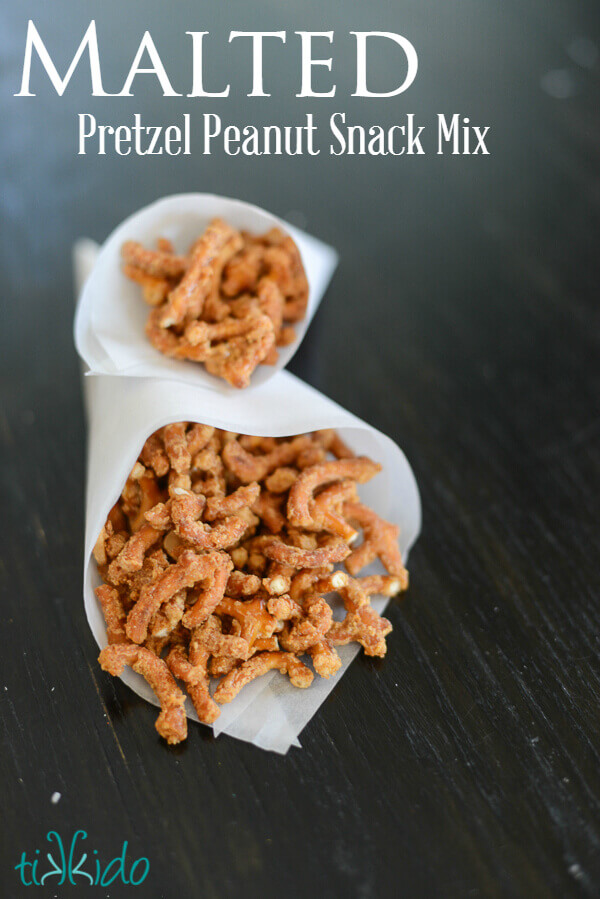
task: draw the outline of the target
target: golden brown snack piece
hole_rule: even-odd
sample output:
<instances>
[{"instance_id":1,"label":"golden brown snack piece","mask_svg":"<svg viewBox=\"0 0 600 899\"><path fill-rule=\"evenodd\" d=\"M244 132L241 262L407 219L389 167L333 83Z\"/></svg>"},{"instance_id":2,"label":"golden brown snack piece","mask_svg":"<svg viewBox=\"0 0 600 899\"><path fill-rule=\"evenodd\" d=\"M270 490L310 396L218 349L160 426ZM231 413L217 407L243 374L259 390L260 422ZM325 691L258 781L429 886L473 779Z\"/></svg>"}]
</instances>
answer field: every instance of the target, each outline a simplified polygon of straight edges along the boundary
<instances>
[{"instance_id":1,"label":"golden brown snack piece","mask_svg":"<svg viewBox=\"0 0 600 899\"><path fill-rule=\"evenodd\" d=\"M230 575L228 580L226 589L227 595L231 597L253 596L261 589L261 579L255 575L238 570L234 570Z\"/></svg>"},{"instance_id":2,"label":"golden brown snack piece","mask_svg":"<svg viewBox=\"0 0 600 899\"><path fill-rule=\"evenodd\" d=\"M106 624L108 644L127 643L127 637L125 631L126 614L121 601L118 590L106 584L104 584L95 589L95 594L100 603Z\"/></svg>"},{"instance_id":3,"label":"golden brown snack piece","mask_svg":"<svg viewBox=\"0 0 600 899\"><path fill-rule=\"evenodd\" d=\"M221 554L199 555L186 549L181 555L175 564L171 565L151 583L142 588L138 601L128 616L126 629L128 638L139 645L146 637L150 620L164 602L183 589L193 587L198 581L206 579L212 572L215 566L215 557ZM211 604L214 598L217 602L219 582L215 576L213 585L205 592L210 594L206 601L202 595L197 601L202 603L202 610ZM194 613L192 609L185 617L191 616L195 627L202 620L200 611ZM225 571L230 560L224 557L224 564L219 565L220 572ZM223 581L223 590L226 582L226 576Z\"/></svg>"},{"instance_id":4,"label":"golden brown snack piece","mask_svg":"<svg viewBox=\"0 0 600 899\"><path fill-rule=\"evenodd\" d=\"M335 539L314 549L305 549L287 544L273 537L260 537L253 541L253 546L261 550L268 559L283 563L297 569L304 568L319 568L326 564L341 562L349 555L350 549L344 541Z\"/></svg>"},{"instance_id":5,"label":"golden brown snack piece","mask_svg":"<svg viewBox=\"0 0 600 899\"><path fill-rule=\"evenodd\" d=\"M346 559L345 564L347 569L351 575L357 574L360 570L378 557L388 572L404 581L407 577L398 545L398 527L382 519L372 510L363 504L355 502L346 502L344 506L344 511L348 518L357 522L363 530L363 543Z\"/></svg>"},{"instance_id":6,"label":"golden brown snack piece","mask_svg":"<svg viewBox=\"0 0 600 899\"><path fill-rule=\"evenodd\" d=\"M332 626L332 610L326 601L315 595L304 599L304 610L307 615L282 632L279 638L279 642L283 649L297 653L302 653L307 651L313 646L321 642Z\"/></svg>"},{"instance_id":7,"label":"golden brown snack piece","mask_svg":"<svg viewBox=\"0 0 600 899\"><path fill-rule=\"evenodd\" d=\"M290 490L287 509L288 518L291 523L298 527L314 527L313 515L311 509L311 502L316 489L332 482L346 479L350 479L358 483L365 483L381 471L381 466L373 462L366 457L358 457L325 462L304 469Z\"/></svg>"},{"instance_id":8,"label":"golden brown snack piece","mask_svg":"<svg viewBox=\"0 0 600 899\"><path fill-rule=\"evenodd\" d=\"M239 601L225 596L216 608L216 612L220 617L227 616L236 620L240 624L239 636L252 648L256 640L271 637L275 632L277 625L277 618L268 611L266 599L258 596L251 600Z\"/></svg>"},{"instance_id":9,"label":"golden brown snack piece","mask_svg":"<svg viewBox=\"0 0 600 899\"><path fill-rule=\"evenodd\" d=\"M276 469L272 474L265 478L264 482L265 486L269 492L276 494L284 493L288 491L297 478L298 474L297 469L290 467L283 466Z\"/></svg>"},{"instance_id":10,"label":"golden brown snack piece","mask_svg":"<svg viewBox=\"0 0 600 899\"><path fill-rule=\"evenodd\" d=\"M391 623L386 619L379 616L371 606L360 608L357 612L348 612L343 622L334 622L326 637L333 646L344 645L350 642L358 642L363 646L366 655L383 657L386 653L386 645L385 638L392 630Z\"/></svg>"},{"instance_id":11,"label":"golden brown snack piece","mask_svg":"<svg viewBox=\"0 0 600 899\"><path fill-rule=\"evenodd\" d=\"M123 273L129 278L139 284L142 288L144 300L151 306L157 306L164 302L169 292L172 288L172 282L166 278L156 277L132 265L126 264L123 267Z\"/></svg>"},{"instance_id":12,"label":"golden brown snack piece","mask_svg":"<svg viewBox=\"0 0 600 899\"><path fill-rule=\"evenodd\" d=\"M408 572L404 568L404 573L400 577L381 575L374 575L357 578L356 579L366 594L370 596L374 594L389 597L393 597L408 588Z\"/></svg>"},{"instance_id":13,"label":"golden brown snack piece","mask_svg":"<svg viewBox=\"0 0 600 899\"><path fill-rule=\"evenodd\" d=\"M358 642L363 646L366 655L383 657L387 650L385 638L392 630L392 625L388 620L379 616L371 606L367 595L356 580L349 579L347 583L338 590L348 614L342 622L334 622L328 632L327 637L332 645L343 645L349 642Z\"/></svg>"},{"instance_id":14,"label":"golden brown snack piece","mask_svg":"<svg viewBox=\"0 0 600 899\"><path fill-rule=\"evenodd\" d=\"M239 232L220 219L214 219L185 256L176 255L169 241L160 238L157 250L150 250L131 240L122 246L123 273L142 287L144 299L152 308L146 326L147 338L159 351L171 357L203 363L208 371L238 388L248 387L252 373L260 363L273 364L278 360L276 346L286 346L296 337L292 324L305 316L308 297L308 285L299 252L293 240L277 229L259 237Z\"/></svg>"},{"instance_id":15,"label":"golden brown snack piece","mask_svg":"<svg viewBox=\"0 0 600 899\"><path fill-rule=\"evenodd\" d=\"M261 490L260 485L254 482L239 488L227 496L219 497L215 496L208 498L204 517L206 521L212 521L220 517L228 516L245 508L250 508L260 494Z\"/></svg>"},{"instance_id":16,"label":"golden brown snack piece","mask_svg":"<svg viewBox=\"0 0 600 899\"><path fill-rule=\"evenodd\" d=\"M267 608L270 614L274 616L279 621L287 621L293 619L300 619L303 615L303 606L294 600L288 595L277 595L269 598L267 602Z\"/></svg>"},{"instance_id":17,"label":"golden brown snack piece","mask_svg":"<svg viewBox=\"0 0 600 899\"><path fill-rule=\"evenodd\" d=\"M176 531L196 549L201 550L225 549L239 542L247 529L248 524L245 518L240 514L229 516L222 521L211 526L197 522L179 522L176 527Z\"/></svg>"},{"instance_id":18,"label":"golden brown snack piece","mask_svg":"<svg viewBox=\"0 0 600 899\"><path fill-rule=\"evenodd\" d=\"M216 689L214 695L217 702L228 703L237 695L244 685L271 670L276 669L288 675L292 684L300 688L306 688L312 683L313 677L312 672L292 653L278 651L272 652L258 653L225 676Z\"/></svg>"},{"instance_id":19,"label":"golden brown snack piece","mask_svg":"<svg viewBox=\"0 0 600 899\"><path fill-rule=\"evenodd\" d=\"M253 370L265 359L274 345L275 335L272 322L269 317L258 312L253 312L242 319L228 318L213 324L197 321L186 328L184 339L179 345L180 351L175 355L204 363L208 372L224 378L231 385L238 388L248 387Z\"/></svg>"},{"instance_id":20,"label":"golden brown snack piece","mask_svg":"<svg viewBox=\"0 0 600 899\"><path fill-rule=\"evenodd\" d=\"M174 676L184 682L187 691L200 721L209 724L213 723L219 716L220 710L217 704L212 700L209 690L209 679L207 668L209 652L196 645L196 639L193 635L190 644L190 656L196 660L193 664L188 657L184 648L178 644L171 648L166 658L166 663Z\"/></svg>"},{"instance_id":21,"label":"golden brown snack piece","mask_svg":"<svg viewBox=\"0 0 600 899\"><path fill-rule=\"evenodd\" d=\"M322 429L313 433L315 437L322 445L325 449L333 454L337 459L348 458L354 458L355 454L339 436L335 429Z\"/></svg>"},{"instance_id":22,"label":"golden brown snack piece","mask_svg":"<svg viewBox=\"0 0 600 899\"><path fill-rule=\"evenodd\" d=\"M287 466L297 458L300 452L311 445L311 438L307 435L301 435L290 440L277 444L271 449L265 453L254 455L242 446L241 442L235 439L228 442L223 451L223 459L228 468L244 483L263 480L268 474L283 466Z\"/></svg>"},{"instance_id":23,"label":"golden brown snack piece","mask_svg":"<svg viewBox=\"0 0 600 899\"><path fill-rule=\"evenodd\" d=\"M232 298L251 290L258 280L262 267L262 259L264 250L256 244L246 242L245 247L226 265L221 289L224 296Z\"/></svg>"},{"instance_id":24,"label":"golden brown snack piece","mask_svg":"<svg viewBox=\"0 0 600 899\"><path fill-rule=\"evenodd\" d=\"M202 236L195 244L190 253L190 262L181 281L168 297L159 320L160 326L165 329L182 323L184 319L191 320L197 319L201 314L204 301L213 288L219 262L219 255L236 234L223 220L215 219L208 227Z\"/></svg>"},{"instance_id":25,"label":"golden brown snack piece","mask_svg":"<svg viewBox=\"0 0 600 899\"><path fill-rule=\"evenodd\" d=\"M127 597L126 610L129 611L137 602L143 589L148 585L154 582L165 570L168 566L168 560L164 553L161 549L155 549L145 557L141 569L130 576L126 582L122 585L122 595L128 594Z\"/></svg>"},{"instance_id":26,"label":"golden brown snack piece","mask_svg":"<svg viewBox=\"0 0 600 899\"><path fill-rule=\"evenodd\" d=\"M272 533L277 534L281 532L285 526L286 522L286 518L282 511L284 504L284 497L280 495L270 493L263 490L254 502L252 509Z\"/></svg>"},{"instance_id":27,"label":"golden brown snack piece","mask_svg":"<svg viewBox=\"0 0 600 899\"><path fill-rule=\"evenodd\" d=\"M291 588L291 576L279 573L262 579L262 584L267 593L272 596L279 596L288 592Z\"/></svg>"},{"instance_id":28,"label":"golden brown snack piece","mask_svg":"<svg viewBox=\"0 0 600 899\"><path fill-rule=\"evenodd\" d=\"M163 640L169 637L175 630L181 621L184 613L187 594L187 590L182 590L171 597L163 604L152 620L149 627L149 632L152 638Z\"/></svg>"},{"instance_id":29,"label":"golden brown snack piece","mask_svg":"<svg viewBox=\"0 0 600 899\"><path fill-rule=\"evenodd\" d=\"M158 732L170 744L177 744L187 737L187 722L184 710L185 697L177 685L166 664L147 649L131 644L111 644L100 652L99 661L102 669L115 676L119 676L127 665L145 678L155 693L161 705L161 710L155 725Z\"/></svg>"},{"instance_id":30,"label":"golden brown snack piece","mask_svg":"<svg viewBox=\"0 0 600 899\"><path fill-rule=\"evenodd\" d=\"M156 278L170 278L175 279L180 277L185 273L188 263L186 258L160 249L154 250L145 249L140 243L132 241L126 241L121 248L121 254L125 264Z\"/></svg>"},{"instance_id":31,"label":"golden brown snack piece","mask_svg":"<svg viewBox=\"0 0 600 899\"><path fill-rule=\"evenodd\" d=\"M221 621L217 615L210 615L208 619L199 627L195 631L195 636L199 643L213 656L228 656L237 659L246 659L249 654L249 646L247 641L242 637L232 634L223 634Z\"/></svg>"},{"instance_id":32,"label":"golden brown snack piece","mask_svg":"<svg viewBox=\"0 0 600 899\"><path fill-rule=\"evenodd\" d=\"M182 422L168 425L163 429L163 439L166 452L172 469L181 474L189 471L191 464L191 454L189 450L186 435L186 423Z\"/></svg>"},{"instance_id":33,"label":"golden brown snack piece","mask_svg":"<svg viewBox=\"0 0 600 899\"><path fill-rule=\"evenodd\" d=\"M397 544L397 529L358 501L357 485L374 475L380 467L364 457L356 457L332 430L286 438L240 435L197 423L174 422L158 430L146 441L119 498L111 510L93 550L104 583L95 591L106 621L109 646L102 657L106 670L119 672L128 663L148 679L164 702L158 729L170 741L181 739L182 695L173 678L182 682L201 721L211 724L219 714L218 703L230 701L246 683L274 668L289 674L291 684L307 687L314 675L299 659L307 654L318 676L329 678L340 669L341 659L334 647L357 641L369 656L384 656L391 624L370 606L370 595L393 596L408 586ZM281 239L275 234L257 246L263 279L270 259L285 290L293 289L294 273L265 249L278 247ZM391 573L355 578L335 566L346 559L351 574L378 556ZM345 619L333 621L336 593L345 607ZM354 550L355 527L362 531L363 543ZM211 698L210 678L223 678ZM164 241L157 252L173 253ZM230 274L241 279L241 270L231 266Z\"/></svg>"},{"instance_id":34,"label":"golden brown snack piece","mask_svg":"<svg viewBox=\"0 0 600 899\"><path fill-rule=\"evenodd\" d=\"M208 672L211 678L219 678L229 673L238 664L238 660L231 656L211 656L208 665Z\"/></svg>"},{"instance_id":35,"label":"golden brown snack piece","mask_svg":"<svg viewBox=\"0 0 600 899\"><path fill-rule=\"evenodd\" d=\"M152 468L158 477L162 477L168 473L170 465L165 449L161 429L150 436L146 441L140 455L140 460L144 465Z\"/></svg>"},{"instance_id":36,"label":"golden brown snack piece","mask_svg":"<svg viewBox=\"0 0 600 899\"><path fill-rule=\"evenodd\" d=\"M356 491L356 483L352 480L345 480L324 488L311 502L309 506L312 522L311 529L320 530L325 530L343 538L346 542L351 543L357 538L357 531L351 527L343 516L344 503L352 499L358 499Z\"/></svg>"},{"instance_id":37,"label":"golden brown snack piece","mask_svg":"<svg viewBox=\"0 0 600 899\"><path fill-rule=\"evenodd\" d=\"M208 617L223 598L229 575L233 567L233 563L227 554L219 552L211 552L198 557L202 560L198 567L202 572L202 579L206 579L208 585L199 595L191 609L184 615L183 622L187 628L194 628L201 624Z\"/></svg>"},{"instance_id":38,"label":"golden brown snack piece","mask_svg":"<svg viewBox=\"0 0 600 899\"><path fill-rule=\"evenodd\" d=\"M323 678L327 679L338 671L342 664L341 658L336 651L327 637L323 637L321 640L308 647L307 651L312 660L313 666L317 674Z\"/></svg>"},{"instance_id":39,"label":"golden brown snack piece","mask_svg":"<svg viewBox=\"0 0 600 899\"><path fill-rule=\"evenodd\" d=\"M142 568L143 563L146 552L157 542L161 535L161 531L148 524L131 536L117 557L110 564L108 570L108 580L114 584L119 584L134 573Z\"/></svg>"}]
</instances>

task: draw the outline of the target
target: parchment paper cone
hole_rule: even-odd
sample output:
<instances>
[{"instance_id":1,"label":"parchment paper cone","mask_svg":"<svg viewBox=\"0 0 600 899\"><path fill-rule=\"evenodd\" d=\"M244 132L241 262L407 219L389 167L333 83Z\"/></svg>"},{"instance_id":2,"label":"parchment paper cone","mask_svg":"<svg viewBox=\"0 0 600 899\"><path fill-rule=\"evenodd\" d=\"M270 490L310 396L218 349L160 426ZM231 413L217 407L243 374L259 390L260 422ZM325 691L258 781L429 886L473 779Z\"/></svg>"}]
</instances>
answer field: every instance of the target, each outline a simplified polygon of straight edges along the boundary
<instances>
[{"instance_id":1,"label":"parchment paper cone","mask_svg":"<svg viewBox=\"0 0 600 899\"><path fill-rule=\"evenodd\" d=\"M226 394L233 389L222 380L211 375L200 365L190 365L188 361L171 359L162 354L148 342L144 329L149 310L142 298L140 288L122 273L120 251L124 240L136 240L153 247L159 235L170 238L178 251L185 252L213 218L220 217L240 229L260 234L276 226L293 237L302 257L309 285L308 307L305 319L295 326L297 338L290 346L279 349L279 360L274 366L259 366L252 375L251 388L265 383L286 366L298 348L337 265L337 255L332 248L261 209L245 202L207 194L182 194L164 198L134 213L115 229L102 246L92 272L84 287L76 316L75 337L78 351L93 373L132 377L149 376L173 379Z\"/></svg>"},{"instance_id":2,"label":"parchment paper cone","mask_svg":"<svg viewBox=\"0 0 600 899\"><path fill-rule=\"evenodd\" d=\"M334 426L356 451L368 455L383 464L383 470L372 482L360 488L361 496L384 517L400 525L400 544L404 557L419 534L421 514L419 493L413 473L403 453L390 439L284 370L254 391L230 391L226 397L213 390L200 389L188 383L155 378L86 377L84 381L89 427L84 574L84 602L88 620L99 647L106 645L104 621L92 589L100 582L91 553L98 534L119 494L148 434L167 423L183 420L203 422L228 430L261 435L285 436ZM308 690L294 689L286 678L275 671L245 687L233 702L224 706L213 728L215 734L225 733L283 755L291 745L300 746L298 735L342 676L358 651L356 644L338 648L344 664L336 676L327 680L317 677ZM79 241L73 253L78 288L93 263L96 246L89 241ZM122 679L140 696L156 705L155 696L141 677L127 669ZM94 334L81 331L81 346L93 346ZM381 613L388 600L374 599L373 606ZM192 705L188 704L187 716L197 720Z\"/></svg>"}]
</instances>

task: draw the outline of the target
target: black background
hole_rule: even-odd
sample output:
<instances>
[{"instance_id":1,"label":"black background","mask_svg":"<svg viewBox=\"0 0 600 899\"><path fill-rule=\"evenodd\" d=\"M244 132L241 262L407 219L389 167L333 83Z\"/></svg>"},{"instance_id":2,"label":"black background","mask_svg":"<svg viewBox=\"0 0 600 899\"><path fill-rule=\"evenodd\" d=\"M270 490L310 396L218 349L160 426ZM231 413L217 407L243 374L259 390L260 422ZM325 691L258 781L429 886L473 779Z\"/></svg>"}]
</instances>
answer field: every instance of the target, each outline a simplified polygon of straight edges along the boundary
<instances>
[{"instance_id":1,"label":"black background","mask_svg":"<svg viewBox=\"0 0 600 899\"><path fill-rule=\"evenodd\" d=\"M110 859L128 839L132 856L149 856L151 874L137 893L152 897L306 896L597 896L600 882L598 664L598 219L600 214L597 4L560 0L335 3L331 2L188 3L37 2L3 6L0 23L1 73L2 307L1 441L2 587L0 642L2 896L19 896L15 865L22 851L44 850L46 831L88 830L88 846ZM204 189L257 202L334 245L341 254L340 268L292 368L297 374L398 441L415 469L424 503L424 532L410 557L410 595L388 612L395 627L384 662L358 659L300 737L304 748L280 758L195 725L185 746L169 750L152 728L156 711L98 669L96 647L83 614L81 579L85 435L78 365L72 342L71 244L80 234L102 240L124 216L163 194ZM395 123L410 111L433 132L436 113L460 113L490 127L488 157L437 156L431 139L426 157L243 157L138 158L76 154L77 112L92 112L101 123L120 124L139 111L148 123L171 123L188 111L197 125L202 111L218 111L225 123L297 123L310 110L325 128L330 113L344 110L352 123ZM119 91L144 29L150 29L177 91L189 91L191 60L185 30L207 30L208 88L232 84L229 100L162 99L152 77L138 77L133 99L91 99L84 65L60 99L34 62L35 99L17 98L28 17L33 18L62 74L91 18L96 17L106 90ZM349 30L389 30L407 35L419 52L419 73L411 89L393 100L351 99L354 68ZM335 30L333 71L338 95L330 100L296 100L300 76L298 44L292 30ZM226 44L230 30L289 30L287 45L274 44L264 59L268 99L249 99L250 48ZM396 71L393 52L373 58L373 85L384 90ZM89 894L119 896L115 886ZM67 894L49 886L39 894Z\"/></svg>"}]
</instances>

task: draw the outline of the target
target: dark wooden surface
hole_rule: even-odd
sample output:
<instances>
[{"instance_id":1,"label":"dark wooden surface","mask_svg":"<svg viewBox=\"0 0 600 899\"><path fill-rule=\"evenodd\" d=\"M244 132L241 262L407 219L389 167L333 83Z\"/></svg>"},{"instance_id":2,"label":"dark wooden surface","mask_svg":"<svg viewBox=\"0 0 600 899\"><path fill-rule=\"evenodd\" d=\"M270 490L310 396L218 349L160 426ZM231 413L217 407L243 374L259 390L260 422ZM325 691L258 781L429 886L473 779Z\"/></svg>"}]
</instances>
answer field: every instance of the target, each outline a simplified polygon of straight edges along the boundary
<instances>
[{"instance_id":1,"label":"dark wooden surface","mask_svg":"<svg viewBox=\"0 0 600 899\"><path fill-rule=\"evenodd\" d=\"M128 839L134 854L149 856L152 870L139 894L150 897L310 896L503 897L594 896L600 891L598 596L599 393L598 230L600 213L598 84L596 4L559 0L382 4L260 3L255 10L236 0L217 16L214 5L141 3L38 3L6 4L1 14L2 367L1 382L2 597L0 639L2 897L20 896L13 867L22 852L43 848L46 831L88 830L90 844L108 858ZM394 630L384 662L357 660L301 736L303 747L279 758L194 725L184 747L168 750L153 730L155 710L99 671L81 600L85 436L77 359L72 344L71 242L82 233L101 240L125 215L161 194L202 188L255 201L307 228L340 249L341 265L293 368L296 373L399 441L414 467L424 502L424 531L410 559L412 585L407 599L390 610ZM354 122L394 121L408 111L431 122L436 112L461 112L491 127L489 157L230 159L121 159L74 155L76 112L93 111L101 122L122 122L136 110L156 123L205 108L237 123L297 121L310 108L325 121L332 111L346 110ZM184 30L210 30L215 40L211 73L217 86L230 75L233 97L209 108L159 98L149 85L133 100L88 100L85 73L78 73L62 100L41 84L37 99L16 99L27 17L33 17L63 70L90 19L95 13L109 89L117 90L144 28L150 28L175 81L188 83ZM243 95L248 57L242 52L234 71L225 40L230 29L336 29L335 66L339 97L305 106L293 99L299 75L292 40L275 54L277 74L271 100L249 100ZM410 92L394 101L349 100L352 71L347 30L399 30L417 45L421 70ZM94 895L130 895L113 887Z\"/></svg>"}]
</instances>

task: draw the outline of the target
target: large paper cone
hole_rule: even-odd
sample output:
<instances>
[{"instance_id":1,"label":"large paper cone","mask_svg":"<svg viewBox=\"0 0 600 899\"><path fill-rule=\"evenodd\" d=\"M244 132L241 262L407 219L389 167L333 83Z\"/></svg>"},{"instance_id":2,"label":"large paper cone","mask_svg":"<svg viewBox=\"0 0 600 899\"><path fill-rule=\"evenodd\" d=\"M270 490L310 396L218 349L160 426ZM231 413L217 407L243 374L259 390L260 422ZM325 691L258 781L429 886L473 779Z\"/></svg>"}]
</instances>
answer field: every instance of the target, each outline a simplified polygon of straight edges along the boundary
<instances>
[{"instance_id":1,"label":"large paper cone","mask_svg":"<svg viewBox=\"0 0 600 899\"><path fill-rule=\"evenodd\" d=\"M170 238L179 252L185 252L213 218L220 217L237 228L260 234L276 226L293 237L300 251L309 284L309 296L306 317L295 326L296 338L289 346L280 348L278 362L272 366L259 365L251 377L251 388L263 384L288 364L301 342L337 264L337 255L331 248L257 207L240 201L206 194L183 194L164 198L135 213L116 228L103 245L91 275L86 284L78 308L75 325L75 339L78 350L92 373L133 377L148 376L167 378L225 393L235 390L221 379L209 374L201 364L168 358L153 347L144 332L149 309L143 300L140 287L123 274L120 250L126 240L136 240L151 248L160 236Z\"/></svg>"},{"instance_id":2,"label":"large paper cone","mask_svg":"<svg viewBox=\"0 0 600 899\"><path fill-rule=\"evenodd\" d=\"M89 432L84 581L84 602L89 623L100 648L106 644L105 623L93 591L100 581L91 552L109 511L119 496L146 438L158 428L174 421L191 421L209 424L227 430L264 436L287 436L333 426L353 449L381 463L384 470L369 483L360 487L361 498L382 516L400 526L400 547L405 559L420 530L420 499L413 473L403 453L392 440L284 370L257 390L234 392L225 397L215 391L199 389L188 383L149 378L85 377ZM309 690L298 690L276 671L247 685L231 704L221 706L221 714L213 726L215 734L223 732L276 752L285 753L291 745L300 745L297 736L347 669L360 647L353 645L339 648L344 667L328 681L317 676ZM122 679L142 697L157 705L155 696L142 678L127 669ZM75 257L80 278L92 260L93 247L83 243ZM381 613L388 600L374 598L373 607ZM187 716L197 720L192 706L188 703ZM377 565L364 573L383 571Z\"/></svg>"}]
</instances>

